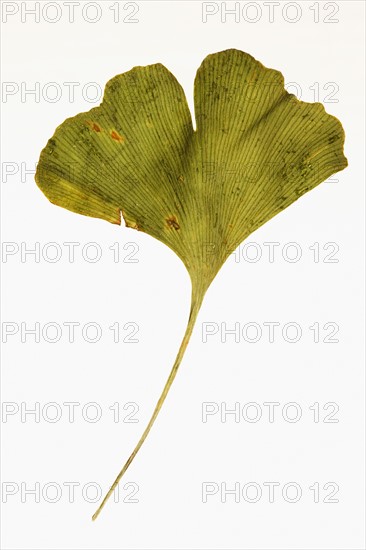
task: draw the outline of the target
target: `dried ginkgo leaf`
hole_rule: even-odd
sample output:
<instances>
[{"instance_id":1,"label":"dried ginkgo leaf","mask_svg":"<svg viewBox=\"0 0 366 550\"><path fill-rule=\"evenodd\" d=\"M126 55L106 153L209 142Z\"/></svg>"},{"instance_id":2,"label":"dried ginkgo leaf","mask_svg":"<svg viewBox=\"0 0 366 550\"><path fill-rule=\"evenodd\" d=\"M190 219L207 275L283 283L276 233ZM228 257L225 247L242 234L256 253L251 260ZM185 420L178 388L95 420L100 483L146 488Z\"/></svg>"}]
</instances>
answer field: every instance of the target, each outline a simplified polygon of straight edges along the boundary
<instances>
[{"instance_id":1,"label":"dried ginkgo leaf","mask_svg":"<svg viewBox=\"0 0 366 550\"><path fill-rule=\"evenodd\" d=\"M339 120L327 113L320 103L309 104L298 100L286 91L281 73L265 67L247 53L231 49L207 56L197 73L194 89L195 116L197 128L193 129L191 117L183 89L172 74L161 64L135 68L107 82L102 105L67 120L58 127L41 154L36 174L36 183L51 202L75 212L120 224L122 215L127 227L143 231L168 245L184 263L190 275L192 286L191 308L187 328L171 372L148 425L137 445L94 515L95 519L134 458L154 423L175 376L187 345L206 290L231 252L257 228L331 175L348 166L343 152L344 132Z\"/></svg>"}]
</instances>

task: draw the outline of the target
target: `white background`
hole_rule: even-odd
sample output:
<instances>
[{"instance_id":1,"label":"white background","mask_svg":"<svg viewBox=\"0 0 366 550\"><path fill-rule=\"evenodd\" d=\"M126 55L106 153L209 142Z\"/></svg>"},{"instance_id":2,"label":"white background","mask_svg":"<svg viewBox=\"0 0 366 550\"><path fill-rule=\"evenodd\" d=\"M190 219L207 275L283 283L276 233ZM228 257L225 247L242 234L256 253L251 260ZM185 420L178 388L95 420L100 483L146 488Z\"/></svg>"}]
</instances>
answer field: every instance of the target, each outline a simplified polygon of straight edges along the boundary
<instances>
[{"instance_id":1,"label":"white background","mask_svg":"<svg viewBox=\"0 0 366 550\"><path fill-rule=\"evenodd\" d=\"M99 2L101 17L95 24L82 19L83 1L76 6L74 23L69 22L69 11L64 2L58 2L61 18L54 24L55 8L41 14L39 24L23 11L35 2L2 2L19 9L2 24L3 82L14 84L2 98L3 130L2 239L20 251L3 258L3 323L13 322L20 329L3 344L3 401L28 408L54 402L61 408L62 418L53 424L45 412L36 423L33 415L4 415L2 421L3 454L2 487L15 489L3 505L3 549L308 549L347 550L364 548L363 529L363 387L363 123L363 2L280 3L270 23L267 3L241 3L238 23L229 14L225 23L219 11L202 22L202 3L192 2L140 2L135 24L121 21L134 9L121 3L120 22L114 22L113 2ZM183 333L189 309L190 284L182 263L167 247L143 233L77 215L50 204L37 187L31 173L48 138L65 118L94 107L92 81L102 88L108 79L137 65L161 62L173 72L185 89L191 109L194 74L205 55L232 47L241 49L284 74L286 83L295 83L303 101L324 100L336 85L335 102L325 101L326 110L340 119L346 131L345 153L350 167L321 185L257 231L248 240L257 244L240 256L230 257L209 289L179 373L151 434L122 482L120 503L109 502L96 523L90 519L97 506L82 495L82 488L91 481L106 491L142 432L170 370ZM226 323L227 328L257 322L264 332L256 344L231 336L223 343L220 332L201 341L204 322ZM226 403L228 408L256 402L263 415L256 423L213 414L202 423L203 402ZM264 492L256 504L229 494L224 504L220 490L202 503L202 483L235 485L257 483ZM30 335L21 343L21 322L28 327L56 323L63 329L60 340L53 344ZM138 323L138 343L114 342L111 324ZM113 422L112 404L120 403L122 417L129 413L122 406L131 401L138 405L137 423ZM102 338L94 344L82 339L81 328L88 322L99 323ZM292 321L300 325L303 337L295 344L282 338L282 326ZM292 481L302 488L301 500L292 504L282 497L282 487ZM102 252L101 260L92 264L80 252L88 242L97 242ZM97 402L103 415L97 423L82 417L81 408L89 402ZM282 252L289 242L297 242L303 256L296 262L285 261ZM50 261L41 254L46 243L57 242L63 256L55 263ZM297 423L282 417L283 406L295 401L303 414ZM137 263L123 262L129 241L138 245ZM337 343L325 343L327 322L338 324ZM30 249L40 242L40 261L30 254L21 262L21 243ZM337 404L336 423L324 422L326 402ZM137 503L121 502L132 489L123 488L127 482L138 484ZM47 482L63 490L57 502L48 502L56 492L41 494ZM273 343L269 343L265 322L281 323ZM330 490L326 483L338 484L337 503L323 502ZM69 343L65 322L78 321L74 343ZM338 245L333 264L326 261L326 242ZM71 264L65 242L80 242ZM69 422L66 402L78 402L73 423ZM270 504L265 482L280 483ZM40 483L40 502L23 491ZM274 262L269 262L267 242L278 242ZM265 402L279 402L271 424ZM120 243L121 261L113 262L112 243ZM80 483L70 504L67 482ZM314 343L313 323L320 323L320 343ZM320 503L314 503L313 483L320 483ZM79 82L72 101L66 82ZM312 405L318 402L321 420L315 423ZM313 243L319 243L320 259L314 262ZM40 85L40 97L23 92ZM257 262L247 261L258 250L263 254ZM86 13L90 21L97 12L91 6ZM49 100L57 90L62 92L58 102ZM319 98L314 97L315 82L319 83Z\"/></svg>"}]
</instances>

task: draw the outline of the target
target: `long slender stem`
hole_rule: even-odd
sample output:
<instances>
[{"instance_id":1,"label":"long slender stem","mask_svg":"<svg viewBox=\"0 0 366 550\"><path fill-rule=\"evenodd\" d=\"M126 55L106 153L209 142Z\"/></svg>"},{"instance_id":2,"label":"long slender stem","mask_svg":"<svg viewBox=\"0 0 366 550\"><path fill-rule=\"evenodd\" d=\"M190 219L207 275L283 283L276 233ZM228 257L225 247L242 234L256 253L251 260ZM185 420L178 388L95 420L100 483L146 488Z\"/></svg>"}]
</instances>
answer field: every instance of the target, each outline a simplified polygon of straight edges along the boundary
<instances>
[{"instance_id":1,"label":"long slender stem","mask_svg":"<svg viewBox=\"0 0 366 550\"><path fill-rule=\"evenodd\" d=\"M204 294L204 291L197 293L193 286L190 314L185 333L178 352L173 366L163 390L154 410L150 420L136 446L113 483L97 510L92 517L93 522L97 518L123 476L134 459L150 431L160 411L176 375L191 336L197 316L201 306Z\"/></svg>"}]
</instances>

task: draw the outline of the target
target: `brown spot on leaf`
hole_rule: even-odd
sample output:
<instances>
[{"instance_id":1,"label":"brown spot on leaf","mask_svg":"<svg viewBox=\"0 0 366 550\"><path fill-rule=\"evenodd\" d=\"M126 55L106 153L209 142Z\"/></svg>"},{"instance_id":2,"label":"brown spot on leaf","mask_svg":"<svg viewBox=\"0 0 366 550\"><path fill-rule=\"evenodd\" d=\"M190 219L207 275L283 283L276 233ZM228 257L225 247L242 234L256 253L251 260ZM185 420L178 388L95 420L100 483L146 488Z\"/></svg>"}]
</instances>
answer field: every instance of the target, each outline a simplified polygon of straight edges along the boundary
<instances>
[{"instance_id":1,"label":"brown spot on leaf","mask_svg":"<svg viewBox=\"0 0 366 550\"><path fill-rule=\"evenodd\" d=\"M180 228L180 226L175 216L174 217L173 215L166 219L168 225L170 228L174 228L175 230L179 230Z\"/></svg>"},{"instance_id":2,"label":"brown spot on leaf","mask_svg":"<svg viewBox=\"0 0 366 550\"><path fill-rule=\"evenodd\" d=\"M183 175L179 175L178 178L177 178L180 183L184 183L184 177Z\"/></svg>"},{"instance_id":3,"label":"brown spot on leaf","mask_svg":"<svg viewBox=\"0 0 366 550\"><path fill-rule=\"evenodd\" d=\"M125 139L124 137L119 134L114 129L111 133L111 138L120 143L124 143Z\"/></svg>"},{"instance_id":4,"label":"brown spot on leaf","mask_svg":"<svg viewBox=\"0 0 366 550\"><path fill-rule=\"evenodd\" d=\"M94 131L97 132L101 132L102 130L102 128L96 123L90 120L86 120L85 123L86 125Z\"/></svg>"}]
</instances>

